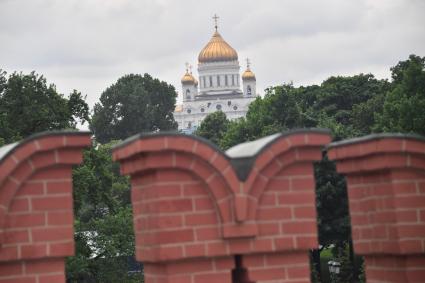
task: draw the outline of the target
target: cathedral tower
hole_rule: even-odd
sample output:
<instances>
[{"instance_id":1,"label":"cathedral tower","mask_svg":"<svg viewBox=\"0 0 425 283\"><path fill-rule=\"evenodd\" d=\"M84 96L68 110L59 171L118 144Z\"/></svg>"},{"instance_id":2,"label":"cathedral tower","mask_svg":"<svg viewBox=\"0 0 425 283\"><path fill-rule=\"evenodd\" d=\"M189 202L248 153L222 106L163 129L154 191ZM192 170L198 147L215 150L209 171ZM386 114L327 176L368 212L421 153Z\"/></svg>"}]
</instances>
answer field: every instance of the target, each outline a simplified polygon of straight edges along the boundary
<instances>
[{"instance_id":1,"label":"cathedral tower","mask_svg":"<svg viewBox=\"0 0 425 283\"><path fill-rule=\"evenodd\" d=\"M244 95L249 96L255 96L256 94L256 79L255 74L251 71L250 66L250 62L248 58L247 59L247 67L244 73L242 74L243 88Z\"/></svg>"},{"instance_id":2,"label":"cathedral tower","mask_svg":"<svg viewBox=\"0 0 425 283\"><path fill-rule=\"evenodd\" d=\"M183 101L190 101L195 99L195 97L198 93L198 83L194 77L193 76L191 70L189 73L189 69L191 69L191 67L187 62L186 65L186 72L184 75L181 80L182 86Z\"/></svg>"},{"instance_id":3,"label":"cathedral tower","mask_svg":"<svg viewBox=\"0 0 425 283\"><path fill-rule=\"evenodd\" d=\"M198 63L199 87L198 82L192 74L191 67L186 63L186 71L181 80L182 86L183 103L177 106L174 113L174 117L178 124L179 130L188 133L192 133L200 124L207 115L216 111L221 111L226 114L227 118L231 120L240 118L245 116L249 105L255 98L256 94L256 81L254 73L250 70L249 61L247 68L242 77L243 85L243 92L241 89L240 67L236 50L229 45L223 38L218 31L217 22L218 16L213 17L215 22L213 35L209 41L200 52L198 56Z\"/></svg>"}]
</instances>

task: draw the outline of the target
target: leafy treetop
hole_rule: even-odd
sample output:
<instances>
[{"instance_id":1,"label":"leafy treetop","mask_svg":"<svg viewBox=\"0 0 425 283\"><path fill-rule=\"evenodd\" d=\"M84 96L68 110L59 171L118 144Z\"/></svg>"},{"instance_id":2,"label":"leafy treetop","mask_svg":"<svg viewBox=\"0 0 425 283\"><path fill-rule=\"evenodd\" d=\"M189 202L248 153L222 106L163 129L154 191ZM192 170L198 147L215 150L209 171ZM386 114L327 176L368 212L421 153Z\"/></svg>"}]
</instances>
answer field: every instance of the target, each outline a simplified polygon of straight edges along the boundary
<instances>
[{"instance_id":1,"label":"leafy treetop","mask_svg":"<svg viewBox=\"0 0 425 283\"><path fill-rule=\"evenodd\" d=\"M53 84L48 85L45 78L33 72L29 74L17 73L12 73L7 79L6 72L0 71L0 140L5 143L9 143L21 139L38 132L70 128L75 129L78 123L84 124L89 118L89 108L85 100L81 93L75 90L66 98L57 92Z\"/></svg>"},{"instance_id":2,"label":"leafy treetop","mask_svg":"<svg viewBox=\"0 0 425 283\"><path fill-rule=\"evenodd\" d=\"M177 124L174 120L173 113L177 94L173 86L157 79L153 79L149 74L139 75L130 74L122 77L114 84L106 89L102 94L100 98L100 102L95 104L93 111L94 111L90 128L94 133L97 141L101 143L106 143L112 140L121 140L137 133L146 131L151 132L176 129Z\"/></svg>"}]
</instances>

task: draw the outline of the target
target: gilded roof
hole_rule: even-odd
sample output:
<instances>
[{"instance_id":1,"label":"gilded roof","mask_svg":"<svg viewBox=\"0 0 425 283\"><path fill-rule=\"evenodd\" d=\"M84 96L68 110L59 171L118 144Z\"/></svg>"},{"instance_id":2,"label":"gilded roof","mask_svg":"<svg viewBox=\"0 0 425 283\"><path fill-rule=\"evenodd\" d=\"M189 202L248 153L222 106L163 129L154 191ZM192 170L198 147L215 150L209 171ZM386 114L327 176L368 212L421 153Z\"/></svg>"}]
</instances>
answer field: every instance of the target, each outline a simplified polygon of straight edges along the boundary
<instances>
[{"instance_id":1,"label":"gilded roof","mask_svg":"<svg viewBox=\"0 0 425 283\"><path fill-rule=\"evenodd\" d=\"M242 79L251 79L255 80L256 78L255 79L255 74L249 69L251 68L247 68L243 74L242 75Z\"/></svg>"},{"instance_id":2,"label":"gilded roof","mask_svg":"<svg viewBox=\"0 0 425 283\"><path fill-rule=\"evenodd\" d=\"M187 71L186 71L185 75L182 77L181 82L184 83L191 83L195 84L196 81L192 74Z\"/></svg>"},{"instance_id":3,"label":"gilded roof","mask_svg":"<svg viewBox=\"0 0 425 283\"><path fill-rule=\"evenodd\" d=\"M205 47L203 48L199 54L198 59L200 63L214 62L225 61L233 61L238 59L237 53L221 36L216 30L212 37Z\"/></svg>"}]
</instances>

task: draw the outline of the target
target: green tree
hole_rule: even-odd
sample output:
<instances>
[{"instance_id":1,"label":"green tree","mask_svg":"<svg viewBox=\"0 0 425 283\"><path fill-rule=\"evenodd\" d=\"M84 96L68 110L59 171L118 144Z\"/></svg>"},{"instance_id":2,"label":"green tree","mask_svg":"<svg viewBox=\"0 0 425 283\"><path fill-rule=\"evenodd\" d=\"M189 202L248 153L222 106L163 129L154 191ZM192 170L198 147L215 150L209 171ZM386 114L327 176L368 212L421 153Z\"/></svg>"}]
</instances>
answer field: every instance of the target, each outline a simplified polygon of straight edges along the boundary
<instances>
[{"instance_id":1,"label":"green tree","mask_svg":"<svg viewBox=\"0 0 425 283\"><path fill-rule=\"evenodd\" d=\"M10 137L11 135L9 127L6 120L7 116L6 117L6 113L3 109L3 111L0 111L0 146L4 145L6 142L6 138ZM2 94L5 88L7 83L6 72L1 69L0 70L0 94Z\"/></svg>"},{"instance_id":2,"label":"green tree","mask_svg":"<svg viewBox=\"0 0 425 283\"><path fill-rule=\"evenodd\" d=\"M209 140L214 144L219 145L219 143L227 129L229 122L227 119L225 114L221 111L216 111L206 116L194 134L200 136Z\"/></svg>"},{"instance_id":3,"label":"green tree","mask_svg":"<svg viewBox=\"0 0 425 283\"><path fill-rule=\"evenodd\" d=\"M119 174L119 165L113 162L111 156L111 148L114 143L110 143L103 145L95 145L84 152L84 160L83 164L74 169L73 175L74 191L74 207L76 219L76 228L75 238L77 250L75 257L67 258L67 279L72 282L139 282L140 276L128 274L130 263L129 259L134 257L134 237L132 221L132 213L130 201L130 186L128 178Z\"/></svg>"},{"instance_id":4,"label":"green tree","mask_svg":"<svg viewBox=\"0 0 425 283\"><path fill-rule=\"evenodd\" d=\"M316 110L325 111L328 115L339 116L339 111L348 111L352 109L353 105L366 101L374 96L376 93L381 91L381 87L379 81L375 79L372 74L360 74L358 75L345 77L341 76L333 76L324 81L321 85L321 90L317 99ZM348 120L344 120L344 116L340 114L342 116L337 118L339 122L348 123Z\"/></svg>"},{"instance_id":5,"label":"green tree","mask_svg":"<svg viewBox=\"0 0 425 283\"><path fill-rule=\"evenodd\" d=\"M268 88L265 95L264 99L259 98L250 105L249 110L246 116L246 120L250 125L252 138L254 139L287 129L296 128L302 126L302 121L300 111L293 94L294 87L290 84L286 84Z\"/></svg>"},{"instance_id":6,"label":"green tree","mask_svg":"<svg viewBox=\"0 0 425 283\"><path fill-rule=\"evenodd\" d=\"M287 84L266 89L266 94L264 98L258 97L255 101L250 104L246 117L232 122L228 125L228 130L224 135L219 144L224 148L228 148L239 143L257 139L287 129L297 128L302 126L302 115L293 92L294 88L291 84Z\"/></svg>"},{"instance_id":7,"label":"green tree","mask_svg":"<svg viewBox=\"0 0 425 283\"><path fill-rule=\"evenodd\" d=\"M139 75L130 74L122 77L114 84L106 89L102 94L100 98L100 103L96 103L94 107L94 111L90 128L93 131L98 142L105 143L115 139L124 139L139 132L148 131L158 131L176 129L177 124L174 120L173 113L177 94L173 86L157 79L153 79L149 74Z\"/></svg>"},{"instance_id":8,"label":"green tree","mask_svg":"<svg viewBox=\"0 0 425 283\"><path fill-rule=\"evenodd\" d=\"M83 124L87 121L90 121L89 112L89 107L85 101L86 100L86 96L83 97L81 93L74 89L72 93L70 94L68 98L68 103L67 101L69 111L73 116L71 121L70 122L71 127L75 128L78 124Z\"/></svg>"},{"instance_id":9,"label":"green tree","mask_svg":"<svg viewBox=\"0 0 425 283\"><path fill-rule=\"evenodd\" d=\"M349 239L351 234L348 207L348 201L345 178L337 173L334 162L329 161L325 155L324 157L315 167L316 193L316 203L319 217L318 221L319 233L319 241L321 245L328 246L332 244L336 244L342 246Z\"/></svg>"},{"instance_id":10,"label":"green tree","mask_svg":"<svg viewBox=\"0 0 425 283\"><path fill-rule=\"evenodd\" d=\"M313 85L309 86L302 86L293 89L292 94L297 104L300 111L301 119L301 123L302 127L317 127L318 121L317 112L318 114L317 108L318 98L321 92L321 87L317 85Z\"/></svg>"},{"instance_id":11,"label":"green tree","mask_svg":"<svg viewBox=\"0 0 425 283\"><path fill-rule=\"evenodd\" d=\"M1 69L0 70L0 92L1 94L6 87L7 83L7 76L6 78L7 73Z\"/></svg>"},{"instance_id":12,"label":"green tree","mask_svg":"<svg viewBox=\"0 0 425 283\"><path fill-rule=\"evenodd\" d=\"M382 96L389 87L388 81L382 80L378 80L371 74L360 74L355 76L345 77L339 76L335 77L331 77L323 82L320 87L320 91L317 92L316 100L313 106L313 112L317 122L317 126L331 129L333 135L335 140L353 137L370 133L372 127L375 122L374 113L369 111L382 111Z\"/></svg>"},{"instance_id":13,"label":"green tree","mask_svg":"<svg viewBox=\"0 0 425 283\"><path fill-rule=\"evenodd\" d=\"M385 96L385 88L387 88L391 85L387 82L384 89L373 97L366 101L353 105L353 107L350 115L350 119L351 127L353 132L345 135L346 136L361 136L369 134L374 132L374 125L377 123L376 116L377 113L382 113Z\"/></svg>"},{"instance_id":14,"label":"green tree","mask_svg":"<svg viewBox=\"0 0 425 283\"><path fill-rule=\"evenodd\" d=\"M421 57L414 55L410 55L408 60L399 62L395 67L391 68L393 81L391 90L386 95L383 104L383 109L382 113L376 113L376 124L374 128L375 131L390 132L394 132L415 133L425 135L425 57Z\"/></svg>"},{"instance_id":15,"label":"green tree","mask_svg":"<svg viewBox=\"0 0 425 283\"><path fill-rule=\"evenodd\" d=\"M6 73L0 70L0 137L4 142L9 143L23 138L35 133L48 130L54 130L70 128L75 128L78 123L84 123L89 120L89 109L82 94L74 90L67 99L57 92L53 84L47 85L46 79L42 76L38 75L34 72L26 75L22 73L12 73L6 80Z\"/></svg>"},{"instance_id":16,"label":"green tree","mask_svg":"<svg viewBox=\"0 0 425 283\"><path fill-rule=\"evenodd\" d=\"M221 149L227 149L235 145L251 140L256 139L253 136L251 126L244 117L237 120L230 121L226 131L223 135L222 139L218 143Z\"/></svg>"}]
</instances>

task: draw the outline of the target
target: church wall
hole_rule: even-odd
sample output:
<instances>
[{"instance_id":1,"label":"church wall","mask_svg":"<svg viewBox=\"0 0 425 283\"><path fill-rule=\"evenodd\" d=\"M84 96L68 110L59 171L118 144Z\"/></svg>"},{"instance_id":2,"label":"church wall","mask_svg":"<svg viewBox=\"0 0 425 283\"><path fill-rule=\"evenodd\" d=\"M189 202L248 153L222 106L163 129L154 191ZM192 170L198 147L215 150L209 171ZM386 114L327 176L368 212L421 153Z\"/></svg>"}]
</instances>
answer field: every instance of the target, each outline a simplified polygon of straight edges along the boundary
<instances>
[{"instance_id":1,"label":"church wall","mask_svg":"<svg viewBox=\"0 0 425 283\"><path fill-rule=\"evenodd\" d=\"M188 123L190 122L192 127L197 127L207 115L214 112L218 110L216 106L221 105L221 110L226 114L227 118L232 120L245 116L248 110L249 104L256 98L254 96L250 97L238 98L233 99L228 97L222 99L208 100L188 101L183 103L183 107L182 112L175 112L174 115L175 120L179 123L179 129L184 129L188 128ZM238 109L234 110L235 105ZM204 112L200 111L204 108Z\"/></svg>"},{"instance_id":2,"label":"church wall","mask_svg":"<svg viewBox=\"0 0 425 283\"><path fill-rule=\"evenodd\" d=\"M240 82L240 77L239 73L240 69L239 63L236 61L232 61L230 62L204 63L199 65L198 70L200 81L202 81L200 84L200 92L215 90L220 89L239 90ZM228 76L228 86L225 85L225 76ZM234 83L232 86L232 76L234 76ZM210 76L212 80L212 85L210 88ZM218 81L217 76L220 76L220 84ZM205 79L205 85L204 82L204 77Z\"/></svg>"},{"instance_id":3,"label":"church wall","mask_svg":"<svg viewBox=\"0 0 425 283\"><path fill-rule=\"evenodd\" d=\"M196 86L193 84L184 84L183 83L182 88L183 101L189 101L194 100L196 95L198 94L198 90Z\"/></svg>"},{"instance_id":4,"label":"church wall","mask_svg":"<svg viewBox=\"0 0 425 283\"><path fill-rule=\"evenodd\" d=\"M232 120L240 118L245 116L248 110L249 104L254 100L256 95L255 84L255 80L247 82L252 87L251 96L246 96L247 83L243 81L243 93L240 88L239 62L237 61L226 62L206 63L199 64L198 70L199 74L199 92L195 85L191 84L182 84L183 100L182 109L178 112L174 112L174 117L178 124L178 129L192 132L198 127L204 118L209 114L219 110L224 112L228 119ZM187 99L187 92L188 88L191 94L191 98ZM202 98L193 96L194 93L204 96ZM206 99L209 95L213 95L210 99ZM210 87L210 78L212 83ZM227 86L226 83L226 76L227 78Z\"/></svg>"},{"instance_id":5,"label":"church wall","mask_svg":"<svg viewBox=\"0 0 425 283\"><path fill-rule=\"evenodd\" d=\"M254 80L244 80L243 83L243 91L244 95L248 95L248 87L250 87L251 96L252 95L256 95L256 81Z\"/></svg>"}]
</instances>

